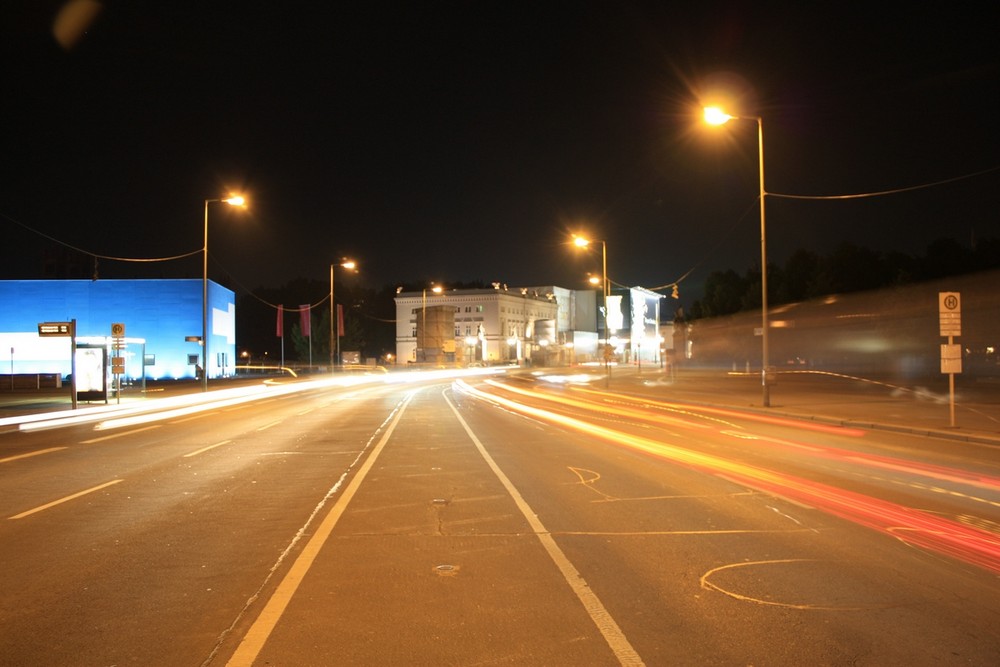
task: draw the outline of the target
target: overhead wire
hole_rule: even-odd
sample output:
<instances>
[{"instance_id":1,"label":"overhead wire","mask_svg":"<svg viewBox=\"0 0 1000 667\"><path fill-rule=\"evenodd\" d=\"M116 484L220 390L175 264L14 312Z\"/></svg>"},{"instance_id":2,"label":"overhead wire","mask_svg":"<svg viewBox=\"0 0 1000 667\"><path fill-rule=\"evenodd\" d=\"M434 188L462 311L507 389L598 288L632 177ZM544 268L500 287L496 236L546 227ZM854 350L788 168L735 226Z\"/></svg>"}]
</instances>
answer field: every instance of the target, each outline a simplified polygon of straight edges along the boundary
<instances>
[{"instance_id":1,"label":"overhead wire","mask_svg":"<svg viewBox=\"0 0 1000 667\"><path fill-rule=\"evenodd\" d=\"M921 190L940 186L985 175L1000 170L1000 166L994 166L983 170L951 178L907 187L878 191L839 195L797 195L781 193L765 192L766 196L784 199L801 200L846 200L868 198L891 195ZM680 276L677 280L657 287L647 288L651 291L676 288L711 256L724 243L735 228L740 225L753 208L757 208L760 197L759 193L747 209L705 256Z\"/></svg>"}]
</instances>

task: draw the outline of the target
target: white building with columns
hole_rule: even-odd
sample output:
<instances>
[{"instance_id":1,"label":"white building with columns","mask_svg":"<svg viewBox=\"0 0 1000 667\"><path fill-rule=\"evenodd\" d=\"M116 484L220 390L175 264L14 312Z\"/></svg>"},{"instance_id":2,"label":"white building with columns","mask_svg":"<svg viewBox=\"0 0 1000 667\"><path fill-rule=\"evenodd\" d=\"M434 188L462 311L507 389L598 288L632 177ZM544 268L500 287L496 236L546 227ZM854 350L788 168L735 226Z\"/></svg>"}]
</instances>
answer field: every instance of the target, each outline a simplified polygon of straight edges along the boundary
<instances>
[{"instance_id":1,"label":"white building with columns","mask_svg":"<svg viewBox=\"0 0 1000 667\"><path fill-rule=\"evenodd\" d=\"M559 365L596 357L597 350L596 317L596 291L575 291L553 286L512 288L496 283L492 289L445 290L439 293L428 290L398 293L396 299L396 338L397 362L401 365L419 363L452 364L510 364ZM442 319L442 313L454 316Z\"/></svg>"}]
</instances>

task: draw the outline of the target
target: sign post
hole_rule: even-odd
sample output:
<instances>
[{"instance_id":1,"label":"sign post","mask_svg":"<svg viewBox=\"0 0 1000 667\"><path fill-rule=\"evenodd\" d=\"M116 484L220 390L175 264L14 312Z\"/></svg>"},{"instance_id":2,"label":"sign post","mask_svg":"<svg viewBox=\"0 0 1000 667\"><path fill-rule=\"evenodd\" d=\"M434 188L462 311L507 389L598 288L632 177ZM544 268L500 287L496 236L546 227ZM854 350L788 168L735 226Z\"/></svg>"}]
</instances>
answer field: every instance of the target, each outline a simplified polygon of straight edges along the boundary
<instances>
[{"instance_id":1,"label":"sign post","mask_svg":"<svg viewBox=\"0 0 1000 667\"><path fill-rule=\"evenodd\" d=\"M76 319L63 322L43 322L38 324L38 335L41 337L69 337L71 346L71 397L72 409L77 409L76 372ZM13 347L12 349L12 379L13 377Z\"/></svg>"},{"instance_id":2,"label":"sign post","mask_svg":"<svg viewBox=\"0 0 1000 667\"><path fill-rule=\"evenodd\" d=\"M962 372L962 356L961 345L954 343L954 336L961 336L961 298L959 292L939 292L939 320L940 336L947 337L948 343L940 345L941 353L941 373L948 374L949 382L950 426L955 428L954 381L954 375Z\"/></svg>"},{"instance_id":3,"label":"sign post","mask_svg":"<svg viewBox=\"0 0 1000 667\"><path fill-rule=\"evenodd\" d=\"M121 383L121 375L125 373L124 366L125 359L121 351L125 349L124 335L125 337L125 327L124 323L113 323L111 326L112 344L113 353L112 358L112 373L115 379L116 395L116 401L120 405Z\"/></svg>"}]
</instances>

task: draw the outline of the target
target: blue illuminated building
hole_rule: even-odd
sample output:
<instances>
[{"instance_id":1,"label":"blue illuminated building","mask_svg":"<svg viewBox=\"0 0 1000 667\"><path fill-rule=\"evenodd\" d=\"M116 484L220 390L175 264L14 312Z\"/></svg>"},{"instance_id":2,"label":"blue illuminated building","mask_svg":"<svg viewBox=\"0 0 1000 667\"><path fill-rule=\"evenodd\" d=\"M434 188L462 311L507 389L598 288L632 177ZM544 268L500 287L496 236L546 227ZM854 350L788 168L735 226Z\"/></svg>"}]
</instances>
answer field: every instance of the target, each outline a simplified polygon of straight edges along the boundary
<instances>
[{"instance_id":1,"label":"blue illuminated building","mask_svg":"<svg viewBox=\"0 0 1000 667\"><path fill-rule=\"evenodd\" d=\"M110 356L112 323L125 325L125 379L167 379L194 378L201 363L202 301L202 279L107 280L22 280L0 281L0 373L30 374L39 373L58 373L65 377L71 373L70 346L68 338L38 336L38 323L76 321L77 345L107 346ZM208 281L208 377L215 378L236 374L235 293L216 283Z\"/></svg>"}]
</instances>

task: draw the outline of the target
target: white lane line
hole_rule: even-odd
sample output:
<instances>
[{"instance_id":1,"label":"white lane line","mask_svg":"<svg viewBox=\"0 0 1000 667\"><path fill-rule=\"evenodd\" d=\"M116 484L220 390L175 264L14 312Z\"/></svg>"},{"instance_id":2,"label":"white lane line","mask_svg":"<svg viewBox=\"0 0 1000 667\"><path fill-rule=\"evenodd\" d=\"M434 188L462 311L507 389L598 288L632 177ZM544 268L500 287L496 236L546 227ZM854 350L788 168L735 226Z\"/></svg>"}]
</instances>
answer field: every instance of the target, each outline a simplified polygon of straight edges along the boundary
<instances>
[{"instance_id":1,"label":"white lane line","mask_svg":"<svg viewBox=\"0 0 1000 667\"><path fill-rule=\"evenodd\" d=\"M202 412L184 418L173 420L169 423L172 425L178 424L182 424L190 421L200 419L210 415L210 413L206 412Z\"/></svg>"},{"instance_id":2,"label":"white lane line","mask_svg":"<svg viewBox=\"0 0 1000 667\"><path fill-rule=\"evenodd\" d=\"M326 517L322 521L268 601L261 613L242 640L233 655L227 663L227 667L249 667L253 664L319 552L329 537L332 531L393 433L413 395L409 394L400 405L394 417L382 436ZM339 487L347 473L345 472L321 503L317 511ZM308 526L311 516L281 558L288 552Z\"/></svg>"},{"instance_id":3,"label":"white lane line","mask_svg":"<svg viewBox=\"0 0 1000 667\"><path fill-rule=\"evenodd\" d=\"M544 526L513 484L488 453L483 445L462 417L453 403L445 396L446 401L467 434L514 501L547 552L600 631L621 665L636 666L644 665L643 660L633 648L616 622L573 564L557 545L552 535Z\"/></svg>"},{"instance_id":4,"label":"white lane line","mask_svg":"<svg viewBox=\"0 0 1000 667\"><path fill-rule=\"evenodd\" d=\"M273 427L283 422L281 420L277 420L270 423L264 425L256 429L257 433L263 431Z\"/></svg>"},{"instance_id":5,"label":"white lane line","mask_svg":"<svg viewBox=\"0 0 1000 667\"><path fill-rule=\"evenodd\" d=\"M43 454L62 450L67 448L65 445L60 447L54 447L18 455L16 455L0 459L0 463L4 463L12 461L31 457Z\"/></svg>"},{"instance_id":6,"label":"white lane line","mask_svg":"<svg viewBox=\"0 0 1000 667\"><path fill-rule=\"evenodd\" d=\"M125 432L121 432L110 435L100 437L82 441L81 444L91 444L111 439L132 435L141 432L161 427L162 426L157 424Z\"/></svg>"},{"instance_id":7,"label":"white lane line","mask_svg":"<svg viewBox=\"0 0 1000 667\"><path fill-rule=\"evenodd\" d=\"M35 508L7 518L11 520L20 519L80 497L124 481L120 478L65 497Z\"/></svg>"},{"instance_id":8,"label":"white lane line","mask_svg":"<svg viewBox=\"0 0 1000 667\"><path fill-rule=\"evenodd\" d=\"M192 457L205 452L226 444L233 442L230 440L225 440L215 444L202 448L184 455L182 456L185 458Z\"/></svg>"}]
</instances>

